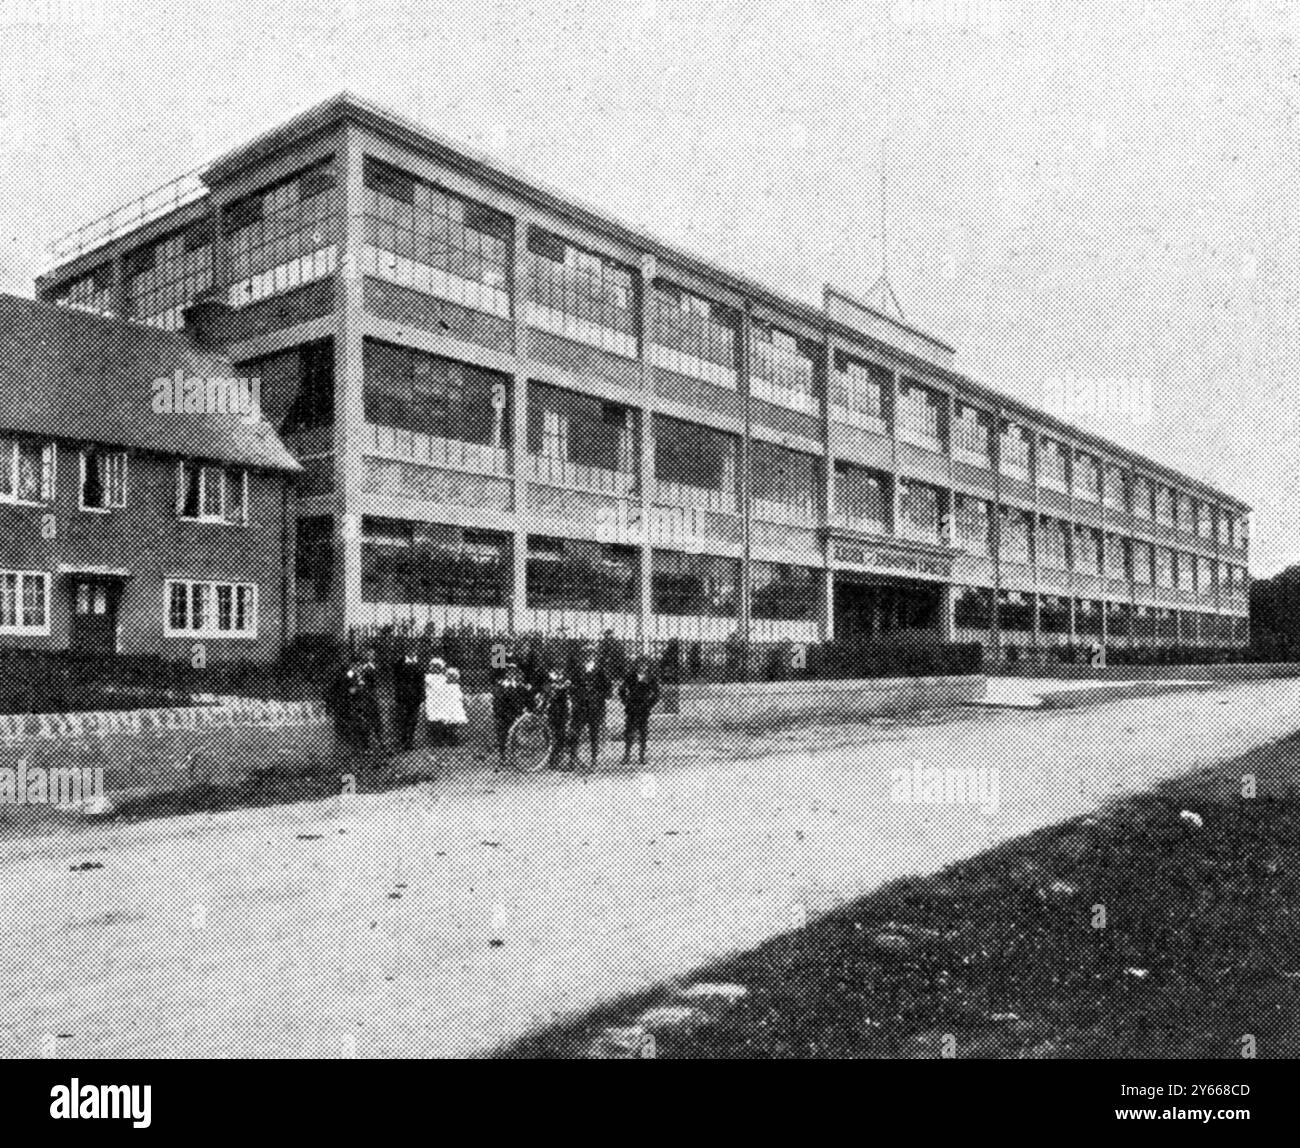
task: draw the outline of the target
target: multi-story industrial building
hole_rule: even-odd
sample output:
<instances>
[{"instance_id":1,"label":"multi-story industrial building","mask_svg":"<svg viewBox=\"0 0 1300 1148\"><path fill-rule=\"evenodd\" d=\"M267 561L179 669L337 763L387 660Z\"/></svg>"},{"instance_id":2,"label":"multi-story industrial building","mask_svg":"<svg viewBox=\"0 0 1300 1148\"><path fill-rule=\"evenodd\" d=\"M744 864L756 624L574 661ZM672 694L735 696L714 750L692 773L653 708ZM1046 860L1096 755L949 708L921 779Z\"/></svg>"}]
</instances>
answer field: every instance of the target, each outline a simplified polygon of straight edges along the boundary
<instances>
[{"instance_id":1,"label":"multi-story industrial building","mask_svg":"<svg viewBox=\"0 0 1300 1148\"><path fill-rule=\"evenodd\" d=\"M916 627L996 645L1231 646L1248 640L1246 505L1232 497L958 374L951 347L828 287L821 308L792 300L546 189L367 101L343 94L218 159L194 179L71 236L55 268L38 282L40 297L176 329L192 299L217 294L228 304L228 352L244 373L262 377L263 405L307 473L297 495L296 625L300 632L337 632L357 624L409 621L593 634L609 629L633 639L814 639Z\"/></svg>"}]
</instances>

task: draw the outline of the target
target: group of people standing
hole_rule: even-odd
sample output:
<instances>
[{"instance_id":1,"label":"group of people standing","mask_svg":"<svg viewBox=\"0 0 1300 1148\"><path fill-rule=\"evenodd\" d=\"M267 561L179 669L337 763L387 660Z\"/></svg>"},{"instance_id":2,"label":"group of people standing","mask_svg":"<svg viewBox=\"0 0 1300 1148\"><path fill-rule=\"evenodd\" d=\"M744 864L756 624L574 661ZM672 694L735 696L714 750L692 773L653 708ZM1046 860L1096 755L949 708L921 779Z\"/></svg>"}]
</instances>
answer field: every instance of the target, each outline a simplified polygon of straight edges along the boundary
<instances>
[{"instance_id":1,"label":"group of people standing","mask_svg":"<svg viewBox=\"0 0 1300 1148\"><path fill-rule=\"evenodd\" d=\"M579 771L580 749L588 747L591 770L596 768L605 731L608 701L616 688L625 713L623 764L630 764L635 748L641 764L646 763L649 717L661 698L661 687L649 659L642 655L623 674L607 648L586 642L562 669L543 669L534 655L528 657L525 669L517 660L505 664L491 691L498 769L517 765L522 719L527 714L547 732L546 766L551 769ZM392 671L392 734L400 752L426 745L431 750L458 746L469 722L459 671L437 656L425 662L412 650L398 660ZM329 700L340 744L363 756L381 752L384 746L377 651L371 647L341 667L332 684Z\"/></svg>"},{"instance_id":2,"label":"group of people standing","mask_svg":"<svg viewBox=\"0 0 1300 1148\"><path fill-rule=\"evenodd\" d=\"M399 751L414 749L421 742L429 747L457 745L468 722L459 671L437 656L425 663L413 652L408 652L393 667L393 734ZM369 647L362 656L345 665L333 683L329 700L340 742L355 752L369 754L382 750L384 742L376 651Z\"/></svg>"},{"instance_id":3,"label":"group of people standing","mask_svg":"<svg viewBox=\"0 0 1300 1148\"><path fill-rule=\"evenodd\" d=\"M499 769L516 764L518 722L528 713L541 718L549 734L548 769L579 771L580 751L584 744L589 748L591 770L596 768L605 731L607 706L614 684L610 669L596 647L588 642L567 667L537 674L530 681L518 662L509 662L493 690L493 712ZM625 711L623 764L630 764L634 745L638 746L641 765L646 762L648 725L651 712L660 699L661 689L648 658L639 657L618 683L618 694Z\"/></svg>"}]
</instances>

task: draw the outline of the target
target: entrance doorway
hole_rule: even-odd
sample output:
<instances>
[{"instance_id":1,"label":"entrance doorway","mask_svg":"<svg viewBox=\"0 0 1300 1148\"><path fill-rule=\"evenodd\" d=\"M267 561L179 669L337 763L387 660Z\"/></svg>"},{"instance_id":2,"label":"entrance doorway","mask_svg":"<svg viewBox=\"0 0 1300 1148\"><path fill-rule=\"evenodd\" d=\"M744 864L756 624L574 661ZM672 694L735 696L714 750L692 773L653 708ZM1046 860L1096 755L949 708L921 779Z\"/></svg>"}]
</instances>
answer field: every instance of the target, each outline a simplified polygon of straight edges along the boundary
<instances>
[{"instance_id":1,"label":"entrance doorway","mask_svg":"<svg viewBox=\"0 0 1300 1148\"><path fill-rule=\"evenodd\" d=\"M78 652L116 654L118 611L122 587L120 580L87 576L79 576L72 579L72 615L70 637L71 648Z\"/></svg>"},{"instance_id":2,"label":"entrance doorway","mask_svg":"<svg viewBox=\"0 0 1300 1148\"><path fill-rule=\"evenodd\" d=\"M868 640L901 630L925 630L940 633L941 585L920 582L865 580L842 575L836 575L834 590L834 632L837 639Z\"/></svg>"}]
</instances>

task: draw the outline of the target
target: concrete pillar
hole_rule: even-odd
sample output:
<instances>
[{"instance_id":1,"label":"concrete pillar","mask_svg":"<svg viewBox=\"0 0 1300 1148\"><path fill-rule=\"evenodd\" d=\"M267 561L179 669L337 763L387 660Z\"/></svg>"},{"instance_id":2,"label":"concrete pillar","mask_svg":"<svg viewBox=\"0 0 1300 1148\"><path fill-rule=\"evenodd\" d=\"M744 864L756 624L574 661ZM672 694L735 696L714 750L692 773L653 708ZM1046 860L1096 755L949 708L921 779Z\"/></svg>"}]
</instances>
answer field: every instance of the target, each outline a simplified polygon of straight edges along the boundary
<instances>
[{"instance_id":1,"label":"concrete pillar","mask_svg":"<svg viewBox=\"0 0 1300 1148\"><path fill-rule=\"evenodd\" d=\"M752 528L751 505L752 435L752 417L750 383L752 365L753 329L752 311L747 301L742 313L741 320L739 385L741 389L744 419L739 470L740 478L740 506L742 525L741 589L737 625L740 640L747 648L749 643L752 611Z\"/></svg>"},{"instance_id":2,"label":"concrete pillar","mask_svg":"<svg viewBox=\"0 0 1300 1148\"><path fill-rule=\"evenodd\" d=\"M828 329L825 352L825 384L823 388L823 440L824 452L821 462L819 506L820 526L824 528L831 524L835 506L835 460L833 446L833 423L831 394L835 368L835 346ZM834 639L834 580L832 560L833 547L828 536L823 533L825 540L822 571L818 581L816 616L819 640L828 641Z\"/></svg>"},{"instance_id":3,"label":"concrete pillar","mask_svg":"<svg viewBox=\"0 0 1300 1148\"><path fill-rule=\"evenodd\" d=\"M654 433L652 407L654 391L654 368L650 357L655 338L656 314L653 294L658 265L652 255L644 255L641 262L640 299L640 341L642 400L637 416L640 444L638 494L641 529L637 610L637 631L642 652L649 653L653 627L653 597L652 593L653 555L652 540L649 527L652 517L654 486Z\"/></svg>"},{"instance_id":4,"label":"concrete pillar","mask_svg":"<svg viewBox=\"0 0 1300 1148\"><path fill-rule=\"evenodd\" d=\"M526 320L527 246L528 223L523 217L515 217L513 230L510 284L512 324L512 347L516 366L511 377L511 448L512 504L515 525L513 530L509 620L510 631L516 635L527 628L527 530L528 448L528 333Z\"/></svg>"},{"instance_id":5,"label":"concrete pillar","mask_svg":"<svg viewBox=\"0 0 1300 1148\"><path fill-rule=\"evenodd\" d=\"M890 407L891 462L888 528L891 534L898 536L901 532L900 499L899 495L900 475L899 448L899 405L900 383L898 371L891 368Z\"/></svg>"},{"instance_id":6,"label":"concrete pillar","mask_svg":"<svg viewBox=\"0 0 1300 1148\"><path fill-rule=\"evenodd\" d=\"M332 583L333 608L343 636L361 622L361 529L364 470L364 359L363 355L364 291L360 254L364 236L363 145L357 130L347 124L341 131L336 157L340 216L339 223L334 350L335 362L335 489L337 562Z\"/></svg>"},{"instance_id":7,"label":"concrete pillar","mask_svg":"<svg viewBox=\"0 0 1300 1148\"><path fill-rule=\"evenodd\" d=\"M956 587L952 583L947 583L942 586L940 604L940 636L944 642L954 642L956 633L955 618Z\"/></svg>"}]
</instances>

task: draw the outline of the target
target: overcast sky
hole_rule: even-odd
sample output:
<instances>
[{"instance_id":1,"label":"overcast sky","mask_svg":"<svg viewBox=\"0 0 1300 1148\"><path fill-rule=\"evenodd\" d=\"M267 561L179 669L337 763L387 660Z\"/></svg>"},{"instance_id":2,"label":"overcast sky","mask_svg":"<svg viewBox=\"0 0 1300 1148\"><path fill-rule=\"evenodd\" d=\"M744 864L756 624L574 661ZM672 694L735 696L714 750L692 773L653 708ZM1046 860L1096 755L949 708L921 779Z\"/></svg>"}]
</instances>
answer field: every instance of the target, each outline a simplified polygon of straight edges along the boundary
<instances>
[{"instance_id":1,"label":"overcast sky","mask_svg":"<svg viewBox=\"0 0 1300 1148\"><path fill-rule=\"evenodd\" d=\"M212 0L0 0L0 290L30 295L50 240L346 86L665 238L816 304L827 281L864 293L881 271L881 149L887 170L889 275L907 319L956 345L959 367L984 383L1041 406L1059 394L1056 382L1128 380L1137 410L1069 416L1080 424L1238 495L1256 507L1253 572L1263 576L1300 559L1300 0L1091 0L849 0L843 3L628 0L612 3L287 0L217 3Z\"/></svg>"}]
</instances>

